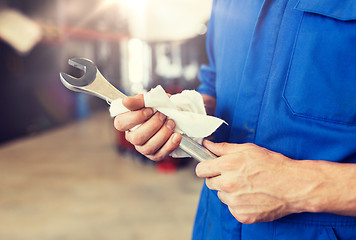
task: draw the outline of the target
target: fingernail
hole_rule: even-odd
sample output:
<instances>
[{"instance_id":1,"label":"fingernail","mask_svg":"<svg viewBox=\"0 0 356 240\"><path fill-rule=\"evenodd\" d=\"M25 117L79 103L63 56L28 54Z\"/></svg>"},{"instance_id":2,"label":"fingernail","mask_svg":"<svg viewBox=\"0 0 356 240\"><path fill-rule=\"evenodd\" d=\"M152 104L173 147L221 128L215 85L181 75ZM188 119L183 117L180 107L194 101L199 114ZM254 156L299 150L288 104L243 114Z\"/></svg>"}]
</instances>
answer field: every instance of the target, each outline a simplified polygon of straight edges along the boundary
<instances>
[{"instance_id":1,"label":"fingernail","mask_svg":"<svg viewBox=\"0 0 356 240\"><path fill-rule=\"evenodd\" d=\"M167 128L173 131L175 127L175 124L173 120L169 119L166 124L167 124Z\"/></svg>"},{"instance_id":2,"label":"fingernail","mask_svg":"<svg viewBox=\"0 0 356 240\"><path fill-rule=\"evenodd\" d=\"M166 117L163 113L159 113L159 118L161 121L165 121Z\"/></svg>"},{"instance_id":3,"label":"fingernail","mask_svg":"<svg viewBox=\"0 0 356 240\"><path fill-rule=\"evenodd\" d=\"M147 117L148 118L149 117L153 114L153 110L150 108L146 108L143 112L146 118Z\"/></svg>"},{"instance_id":4,"label":"fingernail","mask_svg":"<svg viewBox=\"0 0 356 240\"><path fill-rule=\"evenodd\" d=\"M174 134L172 138L172 141L175 145L176 144L179 142L179 134Z\"/></svg>"}]
</instances>

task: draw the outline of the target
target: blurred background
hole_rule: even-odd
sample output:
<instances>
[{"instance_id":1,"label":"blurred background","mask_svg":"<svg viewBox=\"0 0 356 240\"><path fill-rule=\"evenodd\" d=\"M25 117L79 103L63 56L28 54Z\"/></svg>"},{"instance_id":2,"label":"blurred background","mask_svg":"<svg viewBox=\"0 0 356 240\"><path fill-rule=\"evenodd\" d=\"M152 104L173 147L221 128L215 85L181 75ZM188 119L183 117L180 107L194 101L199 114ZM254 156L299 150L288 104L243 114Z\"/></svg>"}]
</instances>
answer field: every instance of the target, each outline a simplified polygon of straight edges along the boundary
<instances>
[{"instance_id":1,"label":"blurred background","mask_svg":"<svg viewBox=\"0 0 356 240\"><path fill-rule=\"evenodd\" d=\"M85 57L94 61L103 75L116 87L128 95L143 93L160 84L170 93L178 93L185 89L195 89L199 83L197 77L200 65L207 63L205 48L205 38L212 0L30 0L0 0L0 217L0 239L189 239L202 182L194 176L195 162L191 159L166 159L159 163L153 163L136 153L132 146L125 140L123 134L115 131L108 110L109 106L106 102L95 97L70 91L63 86L59 78L59 72L66 72L79 77L80 73L67 64L70 57Z\"/></svg>"}]
</instances>

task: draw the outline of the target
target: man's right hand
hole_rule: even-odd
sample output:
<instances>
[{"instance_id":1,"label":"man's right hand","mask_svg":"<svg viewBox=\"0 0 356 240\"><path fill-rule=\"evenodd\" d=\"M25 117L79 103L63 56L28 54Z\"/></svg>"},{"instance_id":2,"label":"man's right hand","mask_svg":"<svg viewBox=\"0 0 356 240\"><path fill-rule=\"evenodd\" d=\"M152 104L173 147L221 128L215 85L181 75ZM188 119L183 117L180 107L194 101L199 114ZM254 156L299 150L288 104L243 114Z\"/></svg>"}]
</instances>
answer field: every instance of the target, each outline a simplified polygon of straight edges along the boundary
<instances>
[{"instance_id":1,"label":"man's right hand","mask_svg":"<svg viewBox=\"0 0 356 240\"><path fill-rule=\"evenodd\" d=\"M136 150L150 159L156 161L162 160L166 157L178 147L182 137L179 133L174 133L175 124L173 120L169 119L163 114L159 112L154 113L152 109L145 107L143 95L138 95L134 97L127 97L123 99L123 105L131 111L116 116L114 120L114 125L117 130L122 131L126 131L126 139L135 146ZM141 125L133 130L129 130L138 125Z\"/></svg>"}]
</instances>

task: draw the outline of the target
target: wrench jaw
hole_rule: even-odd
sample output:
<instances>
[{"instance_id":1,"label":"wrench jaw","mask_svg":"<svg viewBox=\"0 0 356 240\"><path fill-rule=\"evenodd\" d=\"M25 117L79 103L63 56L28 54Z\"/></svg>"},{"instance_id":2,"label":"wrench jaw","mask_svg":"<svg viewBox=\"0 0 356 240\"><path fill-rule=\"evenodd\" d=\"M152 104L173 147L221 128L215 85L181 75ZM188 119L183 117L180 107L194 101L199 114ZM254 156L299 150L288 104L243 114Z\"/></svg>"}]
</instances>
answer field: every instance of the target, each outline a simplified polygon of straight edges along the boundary
<instances>
[{"instance_id":1,"label":"wrench jaw","mask_svg":"<svg viewBox=\"0 0 356 240\"><path fill-rule=\"evenodd\" d=\"M86 86L81 87L72 85L73 84L68 83L68 79L71 78L75 79L72 81L77 81L77 78L73 78L73 77L65 73L61 72L60 75L60 79L64 86L68 89L75 92L80 92L85 93L96 96L107 101L108 100L104 97L98 94L97 93L86 89Z\"/></svg>"},{"instance_id":2,"label":"wrench jaw","mask_svg":"<svg viewBox=\"0 0 356 240\"><path fill-rule=\"evenodd\" d=\"M94 64L91 60L82 58L72 58L68 60L68 64L72 66L85 72L86 72L86 66L92 64Z\"/></svg>"},{"instance_id":3,"label":"wrench jaw","mask_svg":"<svg viewBox=\"0 0 356 240\"><path fill-rule=\"evenodd\" d=\"M69 79L73 78L73 77L65 73L61 72L60 73L60 79L64 86L70 90L74 91L78 91L80 90L74 87L72 86L74 85L69 84L68 81Z\"/></svg>"},{"instance_id":4,"label":"wrench jaw","mask_svg":"<svg viewBox=\"0 0 356 240\"><path fill-rule=\"evenodd\" d=\"M76 92L80 92L85 93L96 96L107 101L108 101L105 97L95 92L96 91L88 90L86 87L88 86L78 87L80 86L75 86L69 83L68 84L68 79L72 79L73 78L73 81L78 81L77 78L75 78L69 75L65 73L61 72L60 75L60 79L64 86L68 89Z\"/></svg>"},{"instance_id":5,"label":"wrench jaw","mask_svg":"<svg viewBox=\"0 0 356 240\"><path fill-rule=\"evenodd\" d=\"M68 64L74 67L83 71L84 71L83 77L77 78L62 72L60 74L60 78L62 82L65 86L71 90L78 91L77 87L84 87L90 85L95 79L98 71L96 66L91 60L83 58L71 58L73 59L69 59Z\"/></svg>"},{"instance_id":6,"label":"wrench jaw","mask_svg":"<svg viewBox=\"0 0 356 240\"><path fill-rule=\"evenodd\" d=\"M86 91L85 91L83 87L81 87L75 86L69 83L68 80L70 79L74 79L71 81L75 82L73 81L78 81L78 78L75 78L65 73L61 72L60 75L60 79L62 83L67 89L77 92L88 92Z\"/></svg>"},{"instance_id":7,"label":"wrench jaw","mask_svg":"<svg viewBox=\"0 0 356 240\"><path fill-rule=\"evenodd\" d=\"M113 86L105 79L92 61L84 58L73 58L68 61L69 65L81 70L84 71L83 77L78 78L74 77L68 74L61 72L60 77L61 81L65 87L73 91L87 93L98 97L107 101L107 102L111 102L116 99L125 97L126 96Z\"/></svg>"}]
</instances>

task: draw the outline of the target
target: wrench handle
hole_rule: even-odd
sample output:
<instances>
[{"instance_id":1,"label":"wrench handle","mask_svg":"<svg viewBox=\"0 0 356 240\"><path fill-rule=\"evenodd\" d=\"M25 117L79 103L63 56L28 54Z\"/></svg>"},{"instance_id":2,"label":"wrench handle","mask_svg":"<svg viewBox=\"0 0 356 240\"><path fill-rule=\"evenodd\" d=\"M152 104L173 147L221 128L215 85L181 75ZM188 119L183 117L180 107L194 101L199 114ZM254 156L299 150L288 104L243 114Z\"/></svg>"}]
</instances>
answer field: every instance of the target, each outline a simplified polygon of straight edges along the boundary
<instances>
[{"instance_id":1,"label":"wrench handle","mask_svg":"<svg viewBox=\"0 0 356 240\"><path fill-rule=\"evenodd\" d=\"M187 136L183 134L182 137L181 144L180 142L179 148L192 157L200 162L200 161L204 161L216 158L218 157L212 153L207 149L203 146L196 142L194 140Z\"/></svg>"}]
</instances>

